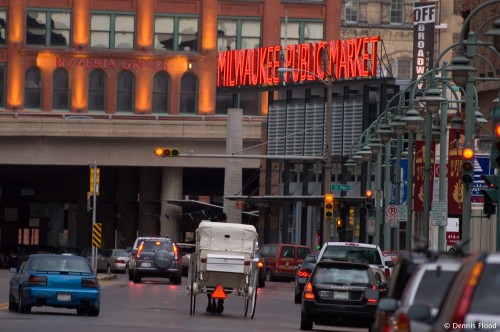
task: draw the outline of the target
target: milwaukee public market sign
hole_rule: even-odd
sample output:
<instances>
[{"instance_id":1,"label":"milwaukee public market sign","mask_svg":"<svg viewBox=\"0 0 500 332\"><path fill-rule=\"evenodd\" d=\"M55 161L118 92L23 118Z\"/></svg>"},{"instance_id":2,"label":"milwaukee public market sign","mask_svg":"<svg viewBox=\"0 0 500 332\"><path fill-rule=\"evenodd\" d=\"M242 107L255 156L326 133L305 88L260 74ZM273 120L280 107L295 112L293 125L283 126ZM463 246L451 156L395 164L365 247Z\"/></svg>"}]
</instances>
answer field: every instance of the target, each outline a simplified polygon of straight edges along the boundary
<instances>
[{"instance_id":1,"label":"milwaukee public market sign","mask_svg":"<svg viewBox=\"0 0 500 332\"><path fill-rule=\"evenodd\" d=\"M378 47L380 36L367 37L334 41L287 45L285 49L285 60L283 61L281 55L284 49L280 46L272 46L253 49L222 51L218 53L218 62L217 87L230 87L268 85L276 85L283 81L288 82L323 80L329 75L334 79L364 78L376 76L377 71ZM291 72L285 72L283 76L278 75L278 68L288 68Z\"/></svg>"}]
</instances>

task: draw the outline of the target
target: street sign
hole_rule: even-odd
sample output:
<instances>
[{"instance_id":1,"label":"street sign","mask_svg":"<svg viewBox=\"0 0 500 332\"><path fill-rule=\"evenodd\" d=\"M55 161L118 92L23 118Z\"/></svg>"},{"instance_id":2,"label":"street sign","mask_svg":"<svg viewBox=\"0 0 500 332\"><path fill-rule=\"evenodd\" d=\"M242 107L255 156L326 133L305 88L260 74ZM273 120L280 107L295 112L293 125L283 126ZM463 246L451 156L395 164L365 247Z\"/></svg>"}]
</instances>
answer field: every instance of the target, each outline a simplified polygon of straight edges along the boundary
<instances>
[{"instance_id":1,"label":"street sign","mask_svg":"<svg viewBox=\"0 0 500 332\"><path fill-rule=\"evenodd\" d=\"M386 223L388 223L392 226L391 227L397 228L399 219L398 218L398 206L396 205L389 205L386 209L385 215L386 219Z\"/></svg>"},{"instance_id":2,"label":"street sign","mask_svg":"<svg viewBox=\"0 0 500 332\"><path fill-rule=\"evenodd\" d=\"M332 184L331 186L331 190L334 191L348 191L352 189L352 186L348 184Z\"/></svg>"},{"instance_id":3,"label":"street sign","mask_svg":"<svg viewBox=\"0 0 500 332\"><path fill-rule=\"evenodd\" d=\"M432 211L431 215L432 217L432 221L431 221L433 226L446 226L447 224L448 213L447 206L447 201L433 201L432 204Z\"/></svg>"},{"instance_id":4,"label":"street sign","mask_svg":"<svg viewBox=\"0 0 500 332\"><path fill-rule=\"evenodd\" d=\"M369 217L367 221L367 234L371 236L375 235L376 223L376 221L374 217Z\"/></svg>"},{"instance_id":5,"label":"street sign","mask_svg":"<svg viewBox=\"0 0 500 332\"><path fill-rule=\"evenodd\" d=\"M398 220L401 222L406 222L408 218L407 219L408 214L407 205L405 204L401 204L403 205L398 205Z\"/></svg>"}]
</instances>

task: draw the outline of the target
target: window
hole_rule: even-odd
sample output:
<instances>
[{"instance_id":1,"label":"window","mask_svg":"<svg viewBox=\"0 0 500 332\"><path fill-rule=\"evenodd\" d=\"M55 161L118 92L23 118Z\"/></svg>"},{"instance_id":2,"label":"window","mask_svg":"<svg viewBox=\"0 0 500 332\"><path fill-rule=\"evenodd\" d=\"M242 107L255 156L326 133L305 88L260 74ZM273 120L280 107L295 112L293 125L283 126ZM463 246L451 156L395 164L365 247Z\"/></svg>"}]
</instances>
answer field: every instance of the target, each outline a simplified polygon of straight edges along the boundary
<instances>
[{"instance_id":1,"label":"window","mask_svg":"<svg viewBox=\"0 0 500 332\"><path fill-rule=\"evenodd\" d=\"M154 47L158 50L183 51L198 51L198 24L199 19L196 17L182 17L156 16L155 21Z\"/></svg>"},{"instance_id":2,"label":"window","mask_svg":"<svg viewBox=\"0 0 500 332\"><path fill-rule=\"evenodd\" d=\"M105 108L105 95L106 81L105 74L101 69L96 69L91 72L89 78L88 106L89 110L96 110L103 111Z\"/></svg>"},{"instance_id":3,"label":"window","mask_svg":"<svg viewBox=\"0 0 500 332\"><path fill-rule=\"evenodd\" d=\"M128 49L133 49L134 45L134 40L135 18L133 15L123 14L91 14L91 32L90 30L91 37L90 46L94 48Z\"/></svg>"},{"instance_id":4,"label":"window","mask_svg":"<svg viewBox=\"0 0 500 332\"><path fill-rule=\"evenodd\" d=\"M71 21L71 14L68 12L40 11L34 11L28 10L26 14L26 45L47 46L69 46Z\"/></svg>"},{"instance_id":5,"label":"window","mask_svg":"<svg viewBox=\"0 0 500 332\"><path fill-rule=\"evenodd\" d=\"M189 73L183 76L181 81L180 104L180 113L189 114L197 114L197 101L198 85L198 81L196 77Z\"/></svg>"},{"instance_id":6,"label":"window","mask_svg":"<svg viewBox=\"0 0 500 332\"><path fill-rule=\"evenodd\" d=\"M403 24L404 22L403 17L404 19L404 7L403 0L391 0L390 13L390 23L393 24Z\"/></svg>"},{"instance_id":7,"label":"window","mask_svg":"<svg viewBox=\"0 0 500 332\"><path fill-rule=\"evenodd\" d=\"M24 96L24 108L36 108L41 109L41 86L42 88L41 74L39 69L35 67L28 69L25 74L25 82L24 87L25 85Z\"/></svg>"},{"instance_id":8,"label":"window","mask_svg":"<svg viewBox=\"0 0 500 332\"><path fill-rule=\"evenodd\" d=\"M283 48L287 45L314 42L318 42L324 39L324 22L302 21L289 21L287 22L281 22L281 44Z\"/></svg>"},{"instance_id":9,"label":"window","mask_svg":"<svg viewBox=\"0 0 500 332\"><path fill-rule=\"evenodd\" d=\"M218 22L218 27L217 34L218 38L217 42L219 51L233 50L238 49L248 49L260 47L261 41L261 21L254 19L223 18L222 18Z\"/></svg>"},{"instance_id":10,"label":"window","mask_svg":"<svg viewBox=\"0 0 500 332\"><path fill-rule=\"evenodd\" d=\"M345 2L344 13L344 21L347 23L357 23L359 19L359 0L348 0Z\"/></svg>"},{"instance_id":11,"label":"window","mask_svg":"<svg viewBox=\"0 0 500 332\"><path fill-rule=\"evenodd\" d=\"M243 115L260 115L260 95L258 92L246 91L244 92L233 93L231 92L218 92L216 95L216 114L227 114L229 108L237 107L243 109Z\"/></svg>"},{"instance_id":12,"label":"window","mask_svg":"<svg viewBox=\"0 0 500 332\"><path fill-rule=\"evenodd\" d=\"M5 10L0 10L0 45L6 45L6 36L7 18L7 14Z\"/></svg>"},{"instance_id":13,"label":"window","mask_svg":"<svg viewBox=\"0 0 500 332\"><path fill-rule=\"evenodd\" d=\"M411 78L411 60L407 59L399 59L395 61L393 70L393 74L395 74L397 79L404 80L410 80Z\"/></svg>"},{"instance_id":14,"label":"window","mask_svg":"<svg viewBox=\"0 0 500 332\"><path fill-rule=\"evenodd\" d=\"M169 78L167 74L163 72L158 72L154 77L153 87L152 106L152 113L168 113L168 105L169 99L168 101L169 89Z\"/></svg>"},{"instance_id":15,"label":"window","mask_svg":"<svg viewBox=\"0 0 500 332\"><path fill-rule=\"evenodd\" d=\"M6 77L6 65L4 64L0 64L0 107L5 107L5 101L6 83L5 85Z\"/></svg>"},{"instance_id":16,"label":"window","mask_svg":"<svg viewBox=\"0 0 500 332\"><path fill-rule=\"evenodd\" d=\"M122 71L118 76L117 80L116 107L116 112L132 112L134 109L133 104L134 106L134 100L133 96L134 88L134 77L131 72L127 71Z\"/></svg>"},{"instance_id":17,"label":"window","mask_svg":"<svg viewBox=\"0 0 500 332\"><path fill-rule=\"evenodd\" d=\"M52 108L55 109L65 110L69 109L69 90L68 73L66 69L62 68L58 68L58 69L54 71L53 78L53 89L52 104Z\"/></svg>"}]
</instances>

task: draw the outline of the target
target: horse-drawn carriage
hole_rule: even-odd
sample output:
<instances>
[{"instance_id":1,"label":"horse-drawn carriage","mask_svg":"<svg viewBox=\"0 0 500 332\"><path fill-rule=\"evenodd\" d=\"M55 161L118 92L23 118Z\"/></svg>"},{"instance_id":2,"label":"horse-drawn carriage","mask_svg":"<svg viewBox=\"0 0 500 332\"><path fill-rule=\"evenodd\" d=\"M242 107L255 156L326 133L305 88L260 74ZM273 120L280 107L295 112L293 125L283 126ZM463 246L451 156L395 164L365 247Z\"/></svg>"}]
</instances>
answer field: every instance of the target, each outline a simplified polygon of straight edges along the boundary
<instances>
[{"instance_id":1,"label":"horse-drawn carriage","mask_svg":"<svg viewBox=\"0 0 500 332\"><path fill-rule=\"evenodd\" d=\"M195 314L196 304L196 295L207 293L209 299L225 299L226 294L234 294L244 298L244 313L245 317L250 313L252 319L254 315L257 296L258 274L258 259L255 255L257 247L257 233L255 227L250 225L220 222L201 221L196 233L196 252L191 255L188 273L188 293L190 297L190 315Z\"/></svg>"}]
</instances>

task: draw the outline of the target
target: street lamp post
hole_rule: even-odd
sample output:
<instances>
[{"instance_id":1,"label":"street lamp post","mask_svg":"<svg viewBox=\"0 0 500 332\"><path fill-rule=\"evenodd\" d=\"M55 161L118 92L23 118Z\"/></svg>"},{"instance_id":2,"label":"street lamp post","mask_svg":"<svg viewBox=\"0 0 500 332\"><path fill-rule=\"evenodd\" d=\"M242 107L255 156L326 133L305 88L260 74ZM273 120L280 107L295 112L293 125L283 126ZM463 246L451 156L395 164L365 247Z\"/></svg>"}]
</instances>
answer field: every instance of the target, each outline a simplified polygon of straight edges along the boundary
<instances>
[{"instance_id":1,"label":"street lamp post","mask_svg":"<svg viewBox=\"0 0 500 332\"><path fill-rule=\"evenodd\" d=\"M325 140L323 156L324 164L323 194L330 193L331 191L331 180L332 172L331 168L332 158L332 139L333 121L332 88L332 77L328 73L326 81L314 73L303 69L282 68L278 68L277 73L286 73L295 71L304 72L315 77L315 78L326 86L327 94L325 116ZM331 230L333 218L328 218L331 220L324 220L323 225L322 223L323 242L328 242L331 238ZM343 151L343 147L341 147L341 151Z\"/></svg>"}]
</instances>

